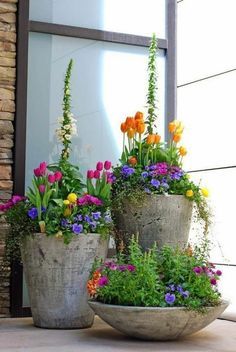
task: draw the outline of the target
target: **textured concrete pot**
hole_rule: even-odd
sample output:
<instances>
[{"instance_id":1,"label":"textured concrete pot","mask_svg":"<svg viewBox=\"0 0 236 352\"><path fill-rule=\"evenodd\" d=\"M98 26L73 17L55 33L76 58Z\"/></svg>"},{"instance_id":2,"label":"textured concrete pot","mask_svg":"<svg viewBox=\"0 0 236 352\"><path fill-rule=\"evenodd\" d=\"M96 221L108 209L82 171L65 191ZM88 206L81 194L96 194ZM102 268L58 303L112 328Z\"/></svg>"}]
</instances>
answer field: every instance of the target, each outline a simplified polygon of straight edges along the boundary
<instances>
[{"instance_id":1,"label":"textured concrete pot","mask_svg":"<svg viewBox=\"0 0 236 352\"><path fill-rule=\"evenodd\" d=\"M174 340L184 336L192 334L204 328L221 315L221 313L228 307L228 302L223 301L221 305L214 307L207 307L205 313L198 313L182 307L157 308L149 307L138 307L124 306L108 305L93 301L89 301L90 306L99 317L114 328L125 334L139 339L150 340Z\"/></svg>"},{"instance_id":2,"label":"textured concrete pot","mask_svg":"<svg viewBox=\"0 0 236 352\"><path fill-rule=\"evenodd\" d=\"M46 328L68 329L71 328L84 328L89 327L93 324L94 314L87 303L87 294L86 285L95 258L100 257L104 259L107 255L108 241L101 238L100 234L82 234L78 236L74 236L71 242L67 245L64 244L63 239L58 239L53 236L49 237L44 234L38 233L24 239L21 247L21 251L24 271L29 294L33 319L35 326Z\"/></svg>"},{"instance_id":3,"label":"textured concrete pot","mask_svg":"<svg viewBox=\"0 0 236 352\"><path fill-rule=\"evenodd\" d=\"M138 234L141 247L145 250L152 247L154 242L157 242L158 246L161 247L166 244L172 246L179 246L180 248L184 248L188 241L190 227L193 207L193 202L180 195L150 195L145 197L141 204L136 204L126 201L123 203L122 210L113 212L116 231L116 244L118 248L122 242L126 248L127 248L131 235Z\"/></svg>"}]
</instances>

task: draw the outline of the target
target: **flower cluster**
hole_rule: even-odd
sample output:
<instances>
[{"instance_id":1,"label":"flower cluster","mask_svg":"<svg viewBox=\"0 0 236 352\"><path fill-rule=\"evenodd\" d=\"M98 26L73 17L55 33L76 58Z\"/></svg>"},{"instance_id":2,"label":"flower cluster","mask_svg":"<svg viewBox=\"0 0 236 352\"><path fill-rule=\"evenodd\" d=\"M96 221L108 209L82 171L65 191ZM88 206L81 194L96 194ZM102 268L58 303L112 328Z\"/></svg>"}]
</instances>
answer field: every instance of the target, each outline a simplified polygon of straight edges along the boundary
<instances>
[{"instance_id":1,"label":"flower cluster","mask_svg":"<svg viewBox=\"0 0 236 352\"><path fill-rule=\"evenodd\" d=\"M87 284L87 289L91 298L103 303L119 305L159 307L182 306L198 310L210 305L216 305L220 303L220 294L214 281L212 275L218 280L221 273L219 270L213 270L213 266L207 262L207 258L198 256L199 248L195 248L190 251L175 249L168 246L163 247L157 251L155 246L148 252L144 253L140 248L137 241L133 237L129 247L129 259L118 255L116 259L108 261L96 263Z\"/></svg>"},{"instance_id":2,"label":"flower cluster","mask_svg":"<svg viewBox=\"0 0 236 352\"><path fill-rule=\"evenodd\" d=\"M18 203L25 200L25 197L17 195L14 195L13 197L4 204L0 204L0 210L1 212L5 212L12 208L13 207Z\"/></svg>"}]
</instances>

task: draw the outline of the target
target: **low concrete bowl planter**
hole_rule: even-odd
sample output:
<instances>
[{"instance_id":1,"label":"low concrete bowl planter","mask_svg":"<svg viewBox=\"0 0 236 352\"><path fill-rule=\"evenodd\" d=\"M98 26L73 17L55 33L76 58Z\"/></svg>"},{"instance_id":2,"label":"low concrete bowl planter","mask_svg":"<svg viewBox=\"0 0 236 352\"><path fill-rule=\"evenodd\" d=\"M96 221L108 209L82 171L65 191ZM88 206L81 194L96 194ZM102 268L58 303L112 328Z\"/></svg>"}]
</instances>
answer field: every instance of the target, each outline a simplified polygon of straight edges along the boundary
<instances>
[{"instance_id":1,"label":"low concrete bowl planter","mask_svg":"<svg viewBox=\"0 0 236 352\"><path fill-rule=\"evenodd\" d=\"M113 211L116 234L116 244L119 249L121 243L127 248L130 239L132 235L137 234L139 235L139 242L143 250L147 250L153 246L155 241L160 248L164 245L169 245L174 247L179 246L180 248L184 248L188 241L192 215L193 206L193 202L189 200L183 195L147 195L140 204L135 204L127 200L123 202L122 209Z\"/></svg>"},{"instance_id":2,"label":"low concrete bowl planter","mask_svg":"<svg viewBox=\"0 0 236 352\"><path fill-rule=\"evenodd\" d=\"M53 236L47 236L41 233L37 233L31 236L25 237L22 243L21 250L24 272L29 293L32 315L35 326L43 328L69 329L72 328L85 328L89 327L93 324L94 314L87 302L88 299L86 286L95 257L104 259L106 258L108 247L108 240L103 240L100 234L82 234L73 237L72 241L68 245L64 244L63 239L58 239Z\"/></svg>"},{"instance_id":3,"label":"low concrete bowl planter","mask_svg":"<svg viewBox=\"0 0 236 352\"><path fill-rule=\"evenodd\" d=\"M126 335L140 339L147 340L155 340L163 341L174 340L194 333L202 329L208 325L221 315L228 305L228 301L223 301L220 305L206 308L206 312L202 313L198 313L194 311L190 311L183 307L170 307L166 308L152 307L139 307L127 306L109 305L94 301L89 301L89 305L100 318L113 327Z\"/></svg>"}]
</instances>

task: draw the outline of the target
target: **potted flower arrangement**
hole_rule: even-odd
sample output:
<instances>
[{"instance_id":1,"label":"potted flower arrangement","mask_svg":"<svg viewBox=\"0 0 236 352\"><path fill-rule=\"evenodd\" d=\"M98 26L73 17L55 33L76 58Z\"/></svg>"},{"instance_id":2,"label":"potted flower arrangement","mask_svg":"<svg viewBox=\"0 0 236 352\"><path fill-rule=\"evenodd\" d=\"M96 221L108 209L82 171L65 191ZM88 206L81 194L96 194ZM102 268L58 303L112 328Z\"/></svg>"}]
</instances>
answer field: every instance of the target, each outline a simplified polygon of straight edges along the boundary
<instances>
[{"instance_id":1,"label":"potted flower arrangement","mask_svg":"<svg viewBox=\"0 0 236 352\"><path fill-rule=\"evenodd\" d=\"M87 288L91 298L89 304L98 316L113 327L127 335L141 339L152 340L171 340L194 333L208 325L226 309L228 302L221 300L221 296L217 288L217 283L222 273L218 270L208 260L207 242L205 240L202 245L193 249L189 247L184 250L171 247L167 245L158 250L155 246L147 252L142 251L136 239L132 238L129 247L129 259L121 255L113 260L95 264L87 285Z\"/></svg>"},{"instance_id":2,"label":"potted flower arrangement","mask_svg":"<svg viewBox=\"0 0 236 352\"><path fill-rule=\"evenodd\" d=\"M169 124L169 143L162 142L161 137L157 132L156 122L157 118L156 107L157 80L155 63L157 47L156 38L153 34L149 52L149 81L147 99L147 115L145 119L143 113L138 111L133 117L127 117L125 121L121 123L121 131L123 135L123 150L120 160L120 164L114 168L114 175L115 181L112 188L113 215L115 224L117 249L126 247L132 234L139 234L139 241L143 249L149 249L156 240L159 246L166 244L183 247L187 244L192 216L193 204L195 204L197 217L204 222L204 232L207 233L210 221L208 205L205 198L208 194L208 190L203 188L191 181L189 176L182 168L183 157L187 154L186 147L179 145L184 128L180 121L175 120Z\"/></svg>"},{"instance_id":3,"label":"potted flower arrangement","mask_svg":"<svg viewBox=\"0 0 236 352\"><path fill-rule=\"evenodd\" d=\"M95 258L106 258L108 246L108 239L112 224L109 208L109 203L111 184L111 163L107 161L98 163L95 171L89 170L87 176L87 188L83 183L78 173L78 168L70 164L69 160L71 135L73 134L73 123L70 112L69 80L72 64L70 61L65 79L64 100L64 117L61 121L61 133L57 132L61 137L63 148L58 165L48 166L46 162L42 162L34 171L32 186L28 188L25 197L15 196L0 208L10 226L7 244L8 255L13 256L19 254L20 247L24 271L29 294L33 321L36 326L48 328L83 328L91 326L93 322L94 314L87 303L86 283Z\"/></svg>"}]
</instances>

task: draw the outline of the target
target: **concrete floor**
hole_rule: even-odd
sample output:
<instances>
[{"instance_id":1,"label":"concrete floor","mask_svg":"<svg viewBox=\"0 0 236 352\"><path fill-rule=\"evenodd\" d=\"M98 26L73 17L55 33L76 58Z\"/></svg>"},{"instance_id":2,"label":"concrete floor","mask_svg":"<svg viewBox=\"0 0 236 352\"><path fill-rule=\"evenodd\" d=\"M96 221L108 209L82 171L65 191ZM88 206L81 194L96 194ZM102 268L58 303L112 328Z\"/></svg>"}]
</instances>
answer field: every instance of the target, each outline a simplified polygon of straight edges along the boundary
<instances>
[{"instance_id":1,"label":"concrete floor","mask_svg":"<svg viewBox=\"0 0 236 352\"><path fill-rule=\"evenodd\" d=\"M232 322L224 320L217 320L200 332L184 339L172 342L148 342L131 339L123 335L107 325L98 318L96 318L93 328L80 330L50 330L33 327L31 318L21 318L19 319L0 319L0 352L14 352L90 352L121 352L125 351L146 352L162 351L197 352L203 351L208 352L236 352L236 322Z\"/></svg>"}]
</instances>

